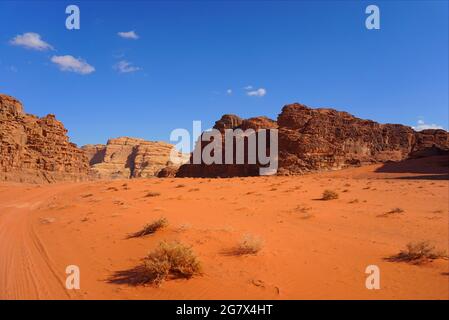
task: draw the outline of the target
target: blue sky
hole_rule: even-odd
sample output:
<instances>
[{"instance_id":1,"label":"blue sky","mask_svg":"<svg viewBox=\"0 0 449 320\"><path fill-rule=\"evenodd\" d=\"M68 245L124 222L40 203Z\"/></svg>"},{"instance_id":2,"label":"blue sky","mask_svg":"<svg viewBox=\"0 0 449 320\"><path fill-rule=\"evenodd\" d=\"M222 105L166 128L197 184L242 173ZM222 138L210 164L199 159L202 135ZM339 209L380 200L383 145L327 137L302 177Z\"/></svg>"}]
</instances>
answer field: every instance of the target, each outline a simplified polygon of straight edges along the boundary
<instances>
[{"instance_id":1,"label":"blue sky","mask_svg":"<svg viewBox=\"0 0 449 320\"><path fill-rule=\"evenodd\" d=\"M244 117L266 115L275 119L284 104L299 102L315 107L332 107L384 123L401 123L414 126L418 123L448 127L448 3L444 1L248 1L244 2L230 1L163 2L145 1L46 1L1 1L0 6L0 92L15 96L24 103L26 111L41 116L52 112L65 124L72 141L78 144L103 143L110 137L129 136L168 141L170 133L175 128L191 129L193 120L203 120L203 128L208 128L225 113L234 113ZM70 4L77 4L81 12L81 30L66 30L65 25L65 7ZM380 9L381 30L365 29L365 9L368 4L377 4ZM37 34L42 42L33 42L38 48L25 48L24 41L37 39L23 37L27 33ZM71 56L81 63L76 70L67 70L67 63L74 63L63 56Z\"/></svg>"}]
</instances>

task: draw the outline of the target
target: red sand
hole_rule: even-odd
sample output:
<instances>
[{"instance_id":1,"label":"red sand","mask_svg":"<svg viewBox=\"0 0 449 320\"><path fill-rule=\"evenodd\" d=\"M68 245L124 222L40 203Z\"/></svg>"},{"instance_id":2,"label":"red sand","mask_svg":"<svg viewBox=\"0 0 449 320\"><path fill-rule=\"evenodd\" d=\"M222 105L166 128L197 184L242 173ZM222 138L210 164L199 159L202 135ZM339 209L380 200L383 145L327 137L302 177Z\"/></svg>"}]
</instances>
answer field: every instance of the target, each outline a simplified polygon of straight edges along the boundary
<instances>
[{"instance_id":1,"label":"red sand","mask_svg":"<svg viewBox=\"0 0 449 320\"><path fill-rule=\"evenodd\" d=\"M438 259L423 265L385 261L387 257L396 254L412 241L429 240L439 249L448 251L449 186L443 171L425 172L419 170L426 160L417 160L401 167L383 166L385 172L376 172L381 165L296 177L268 177L217 179L169 179L123 180L41 185L0 184L0 299L282 299L449 299L449 263L447 259ZM159 287L111 283L107 281L118 271L130 269L138 265L142 258L161 241L174 239L192 246L203 266L204 274L190 279L168 280ZM231 256L224 252L235 246L246 233L263 238L264 247L257 255ZM167 217L169 224L167 228L147 237L127 239L128 234L139 230L144 225L161 216ZM65 290L66 265L78 265L81 271L81 290ZM380 266L381 290L367 290L365 286L365 268L372 264ZM318 200L325 188L339 192L339 199L327 201ZM405 212L381 217L396 206ZM144 197L149 191L160 192L160 196Z\"/></svg>"}]
</instances>

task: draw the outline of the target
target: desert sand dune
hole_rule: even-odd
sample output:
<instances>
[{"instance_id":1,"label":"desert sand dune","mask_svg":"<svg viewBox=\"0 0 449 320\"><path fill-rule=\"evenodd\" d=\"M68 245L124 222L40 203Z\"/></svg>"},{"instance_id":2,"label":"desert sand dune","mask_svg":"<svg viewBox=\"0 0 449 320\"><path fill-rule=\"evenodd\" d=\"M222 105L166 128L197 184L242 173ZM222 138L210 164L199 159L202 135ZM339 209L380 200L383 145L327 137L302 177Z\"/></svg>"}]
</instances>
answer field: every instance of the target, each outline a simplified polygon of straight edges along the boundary
<instances>
[{"instance_id":1,"label":"desert sand dune","mask_svg":"<svg viewBox=\"0 0 449 320\"><path fill-rule=\"evenodd\" d=\"M182 178L121 180L41 185L0 184L0 299L315 299L449 299L448 275L449 261L443 258L420 264L388 261L388 257L398 254L409 242L425 240L448 252L448 233L449 189L448 180L440 177L447 175L447 167L423 172L427 159L418 159L400 164L376 165L333 172L290 177L268 177L213 179ZM187 279L167 280L158 287L151 285L132 285L133 269L140 265L142 259L163 240L177 240L192 247L203 267L203 275ZM263 241L262 249L254 255L234 255L229 253L246 234L257 236ZM381 270L381 290L368 290L365 286L365 267L376 264ZM78 265L81 272L81 290L65 290L66 265ZM160 217L165 217L169 223L167 227L147 236L128 238L146 224ZM322 201L322 192L327 189L335 191L339 199ZM446 165L448 157L436 157L431 165Z\"/></svg>"}]
</instances>

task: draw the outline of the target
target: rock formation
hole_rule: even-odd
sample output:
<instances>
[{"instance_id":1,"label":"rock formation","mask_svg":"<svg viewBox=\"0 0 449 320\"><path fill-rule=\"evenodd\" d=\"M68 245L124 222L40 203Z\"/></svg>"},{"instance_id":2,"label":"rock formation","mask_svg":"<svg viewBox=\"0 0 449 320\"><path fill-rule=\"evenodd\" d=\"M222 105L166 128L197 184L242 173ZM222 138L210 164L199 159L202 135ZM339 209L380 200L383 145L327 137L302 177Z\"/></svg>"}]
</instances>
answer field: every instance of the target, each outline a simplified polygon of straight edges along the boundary
<instances>
[{"instance_id":1,"label":"rock formation","mask_svg":"<svg viewBox=\"0 0 449 320\"><path fill-rule=\"evenodd\" d=\"M213 128L219 130L221 134L222 144L222 164L209 164L201 163L195 164L192 155L188 164L182 165L176 175L178 177L221 177L244 176L252 176L259 175L259 168L264 166L259 163L249 163L245 160L244 164L236 164L236 142L238 137L243 138L245 159L247 160L248 149L248 137L243 134L238 134L233 138L234 146L232 152L234 164L225 164L226 153L225 144L225 129L240 129L243 131L250 129L255 130L250 135L255 134L256 147L258 139L257 132L261 129L273 129L277 128L277 123L269 118L263 116L246 119L242 119L235 115L226 114L220 120L216 121ZM196 147L202 150L210 143L199 140ZM269 145L266 151L264 150L266 154L269 154ZM257 153L257 146L255 152Z\"/></svg>"},{"instance_id":2,"label":"rock formation","mask_svg":"<svg viewBox=\"0 0 449 320\"><path fill-rule=\"evenodd\" d=\"M447 154L448 150L448 134L445 130L439 129L427 129L415 133L416 140L411 153L409 157L415 158L420 157L431 156L436 155Z\"/></svg>"},{"instance_id":3,"label":"rock formation","mask_svg":"<svg viewBox=\"0 0 449 320\"><path fill-rule=\"evenodd\" d=\"M313 109L301 104L295 104L285 105L276 122L263 117L244 120L234 115L224 115L213 127L220 130L240 128L244 130L249 127L258 130L263 128L270 129L278 127L279 133L279 163L278 174L301 174L310 172L341 169L347 167L389 161L399 161L407 158L447 153L449 149L448 131L440 130L425 130L417 133L410 127L398 124L380 124L374 121L357 118L348 113L326 108ZM217 164L208 165L203 164L184 164L176 175L182 177L192 176L197 177L219 177L259 175L258 165L240 164L229 165ZM197 146L203 150L209 142L203 142Z\"/></svg>"},{"instance_id":4,"label":"rock formation","mask_svg":"<svg viewBox=\"0 0 449 320\"><path fill-rule=\"evenodd\" d=\"M188 156L177 153L179 163L177 165L170 161L170 155L173 145L163 142L146 141L142 139L123 137L114 139L110 139L106 145L86 145L82 147L88 157L94 175L98 178L104 179L154 177L158 175L160 170L168 166L176 166L176 169L182 163L188 160Z\"/></svg>"},{"instance_id":5,"label":"rock formation","mask_svg":"<svg viewBox=\"0 0 449 320\"><path fill-rule=\"evenodd\" d=\"M0 180L23 182L36 182L77 181L95 178L109 179L113 178L182 177L223 177L259 175L260 169L267 166L258 161L254 163L248 163L248 140L254 138L257 143L266 128L267 138L270 130L278 128L278 174L301 174L310 172L339 169L351 166L444 154L449 153L449 142L448 131L431 129L417 132L410 127L397 124L380 124L374 121L357 118L348 113L326 108L313 109L301 104L292 104L284 106L276 121L263 117L243 119L235 115L225 115L215 123L216 133L221 140L222 154L211 152L224 164L193 163L193 153L188 164L182 164L189 160L189 156L177 152L176 163L172 163L170 156L173 146L167 143L124 137L109 140L106 145L87 145L80 149L74 144L70 142L63 124L55 119L51 114L41 118L25 113L21 103L13 97L0 94ZM232 164L226 164L225 129L239 129L233 137ZM236 140L242 142L244 161L240 164L236 164ZM213 137L211 142L199 140L195 149L201 153L214 141ZM257 150L269 155L271 148L269 144L262 150Z\"/></svg>"},{"instance_id":6,"label":"rock formation","mask_svg":"<svg viewBox=\"0 0 449 320\"><path fill-rule=\"evenodd\" d=\"M88 161L83 151L74 144L70 142L67 136L67 132L62 123L55 119L55 116L50 114L41 118L24 113L22 104L14 98L0 93L0 180L37 183L61 181L78 181L88 179L89 167Z\"/></svg>"}]
</instances>

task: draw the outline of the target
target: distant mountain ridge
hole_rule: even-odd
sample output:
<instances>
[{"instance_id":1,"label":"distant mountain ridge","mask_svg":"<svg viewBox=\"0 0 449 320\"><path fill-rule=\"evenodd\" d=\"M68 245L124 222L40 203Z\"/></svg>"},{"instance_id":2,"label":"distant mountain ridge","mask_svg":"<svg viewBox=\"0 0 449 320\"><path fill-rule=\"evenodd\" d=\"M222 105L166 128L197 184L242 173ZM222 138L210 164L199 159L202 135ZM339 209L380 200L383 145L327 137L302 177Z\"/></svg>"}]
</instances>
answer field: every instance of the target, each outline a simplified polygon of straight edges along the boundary
<instances>
[{"instance_id":1,"label":"distant mountain ridge","mask_svg":"<svg viewBox=\"0 0 449 320\"><path fill-rule=\"evenodd\" d=\"M220 130L223 134L223 129L242 129L251 128L255 130L278 128L278 150L279 154L277 174L284 175L300 174L330 170L337 170L347 167L391 161L400 161L408 158L446 154L449 150L449 135L445 130L437 129L430 129L417 132L410 127L399 124L380 124L374 121L357 118L349 113L328 108L311 108L303 104L295 103L284 106L276 121L263 117L250 118L245 120L235 115L225 115L215 123L214 128ZM250 176L259 175L260 164L216 164L209 165L201 164L186 164L180 167L177 176L182 177L217 177ZM201 151L207 146L209 142L202 142L199 147ZM225 152L222 153L223 163L225 158Z\"/></svg>"},{"instance_id":2,"label":"distant mountain ridge","mask_svg":"<svg viewBox=\"0 0 449 320\"><path fill-rule=\"evenodd\" d=\"M45 183L60 181L81 181L93 179L140 178L176 176L181 177L217 177L254 176L259 174L260 164L194 164L188 163L178 166L189 160L189 155L177 153L178 163L172 163L170 156L173 146L167 143L127 137L121 137L109 140L106 145L86 145L81 148L70 142L63 124L51 114L41 118L24 112L22 104L16 99L8 95L0 94L0 180L20 182ZM290 175L329 170L337 170L347 167L382 162L403 160L409 158L446 154L449 152L449 136L447 131L439 129L430 129L417 132L410 127L398 124L382 124L369 120L360 119L348 113L328 108L312 108L296 103L284 106L276 121L263 116L246 119L227 114L215 123L214 127L223 134L225 129L252 129L256 132L261 129L278 129L279 166L277 173L281 175ZM203 149L208 143L202 142L199 147Z\"/></svg>"}]
</instances>

